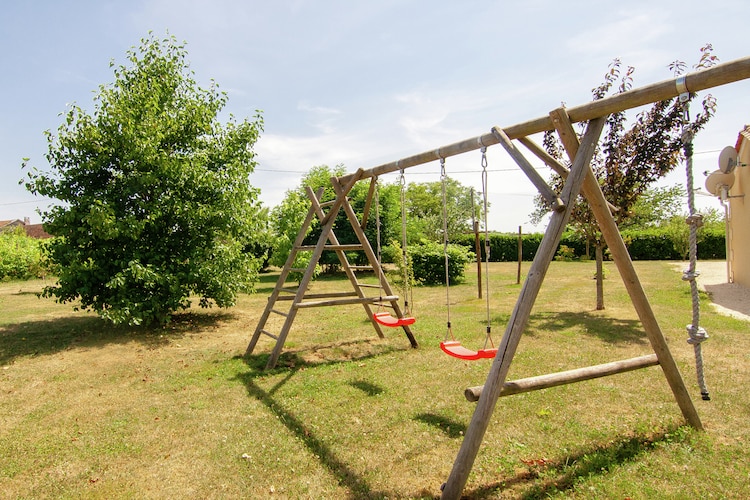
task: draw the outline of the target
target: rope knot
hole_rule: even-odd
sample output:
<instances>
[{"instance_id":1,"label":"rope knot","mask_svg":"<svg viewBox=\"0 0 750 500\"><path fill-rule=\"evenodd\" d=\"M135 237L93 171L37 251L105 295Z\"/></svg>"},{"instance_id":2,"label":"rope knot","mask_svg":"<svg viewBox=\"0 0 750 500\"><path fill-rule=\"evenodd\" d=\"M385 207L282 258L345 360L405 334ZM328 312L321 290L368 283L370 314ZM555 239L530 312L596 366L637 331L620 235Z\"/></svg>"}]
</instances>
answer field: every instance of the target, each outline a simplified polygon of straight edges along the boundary
<instances>
[{"instance_id":1,"label":"rope knot","mask_svg":"<svg viewBox=\"0 0 750 500\"><path fill-rule=\"evenodd\" d=\"M690 145L690 150L692 153L692 145L691 143L694 137L694 133L691 126L687 124L681 135L681 139L684 147Z\"/></svg>"},{"instance_id":2,"label":"rope knot","mask_svg":"<svg viewBox=\"0 0 750 500\"><path fill-rule=\"evenodd\" d=\"M685 221L688 225L693 226L696 228L699 228L703 226L703 220L704 218L702 214L697 213L695 214L689 215L685 220Z\"/></svg>"},{"instance_id":3,"label":"rope knot","mask_svg":"<svg viewBox=\"0 0 750 500\"><path fill-rule=\"evenodd\" d=\"M685 281L694 281L701 274L698 270L692 271L690 269L686 269L688 270L683 271L682 280Z\"/></svg>"},{"instance_id":4,"label":"rope knot","mask_svg":"<svg viewBox=\"0 0 750 500\"><path fill-rule=\"evenodd\" d=\"M701 343L709 338L707 331L702 327L695 328L692 324L686 327L689 337L687 343L692 345L696 345Z\"/></svg>"}]
</instances>

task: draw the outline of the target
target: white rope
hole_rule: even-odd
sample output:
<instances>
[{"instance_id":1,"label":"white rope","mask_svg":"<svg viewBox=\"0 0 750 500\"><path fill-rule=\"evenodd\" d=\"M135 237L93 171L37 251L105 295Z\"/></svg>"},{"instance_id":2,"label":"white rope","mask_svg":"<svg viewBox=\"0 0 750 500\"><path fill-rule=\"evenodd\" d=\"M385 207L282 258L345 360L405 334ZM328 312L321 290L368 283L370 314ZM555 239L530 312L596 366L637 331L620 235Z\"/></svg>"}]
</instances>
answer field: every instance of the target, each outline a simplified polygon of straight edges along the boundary
<instances>
[{"instance_id":1,"label":"white rope","mask_svg":"<svg viewBox=\"0 0 750 500\"><path fill-rule=\"evenodd\" d=\"M701 393L702 399L708 401L710 397L705 381L701 343L709 338L705 329L699 326L700 314L700 299L696 279L700 273L696 270L697 260L697 230L703 224L702 216L696 213L694 192L693 163L693 133L689 124L689 116L688 101L684 93L680 98L684 108L682 141L686 162L688 204L689 215L685 221L690 227L689 240L689 268L684 271L682 279L690 283L692 304L692 323L686 326L689 337L687 342L694 347L697 380Z\"/></svg>"}]
</instances>

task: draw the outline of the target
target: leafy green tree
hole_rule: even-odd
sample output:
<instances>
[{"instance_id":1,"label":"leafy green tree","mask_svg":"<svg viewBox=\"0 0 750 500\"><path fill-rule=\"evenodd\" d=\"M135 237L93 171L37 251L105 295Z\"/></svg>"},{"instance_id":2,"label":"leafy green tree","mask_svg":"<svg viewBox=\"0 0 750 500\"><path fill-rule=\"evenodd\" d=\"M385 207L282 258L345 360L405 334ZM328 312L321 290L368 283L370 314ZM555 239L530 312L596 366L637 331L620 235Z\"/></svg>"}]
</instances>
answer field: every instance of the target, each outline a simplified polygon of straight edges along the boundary
<instances>
[{"instance_id":1,"label":"leafy green tree","mask_svg":"<svg viewBox=\"0 0 750 500\"><path fill-rule=\"evenodd\" d=\"M627 118L626 112L613 113L607 119L604 138L591 165L607 200L617 209L612 214L619 225L625 225L632 213L631 209L641 195L656 181L675 168L682 159L682 127L689 126L694 134L702 129L715 113L716 101L710 94L702 102L702 110L685 124L685 104L674 98L654 103L651 107L637 115L632 126L626 130L625 125ZM596 249L597 309L603 309L602 260L605 243L598 229L598 225L585 199L580 197L572 212L570 225L573 230L583 235L587 242L593 243ZM603 99L616 85L616 92L624 92L632 88L634 68L629 66L623 74L621 60L615 59L608 69L602 84L592 90L594 100ZM560 159L564 158L562 148L554 134L547 132L544 138L544 146L550 154ZM702 55L695 68L700 69L712 66L717 60L710 44L701 49ZM684 73L686 64L677 60L668 67L677 75ZM538 199L534 218L539 221L541 213L547 213L542 202ZM556 175L552 182L559 188L562 184L562 180ZM695 98L696 94L690 93L689 102Z\"/></svg>"},{"instance_id":2,"label":"leafy green tree","mask_svg":"<svg viewBox=\"0 0 750 500\"><path fill-rule=\"evenodd\" d=\"M652 187L645 190L632 206L627 218L623 218L621 229L631 229L655 227L659 226L673 218L683 213L683 200L686 195L685 188L679 185L664 187Z\"/></svg>"},{"instance_id":3,"label":"leafy green tree","mask_svg":"<svg viewBox=\"0 0 750 500\"><path fill-rule=\"evenodd\" d=\"M406 202L408 237L408 243L417 243L424 241L443 242L443 213L442 186L441 182L429 182L427 183L410 183L406 190ZM478 210L478 199L472 199L471 188L463 186L459 181L446 177L447 223L449 239L459 234L472 230L471 223L473 211Z\"/></svg>"},{"instance_id":4,"label":"leafy green tree","mask_svg":"<svg viewBox=\"0 0 750 500\"><path fill-rule=\"evenodd\" d=\"M265 224L256 189L249 184L249 175L256 165L253 147L264 125L259 112L252 121L237 122L232 116L224 126L217 119L228 98L213 81L207 90L198 86L186 60L186 49L172 37L160 40L151 35L127 53L128 64L114 68L114 83L100 86L91 115L77 105L71 106L56 134L47 131L49 172L32 169L24 182L30 192L60 200L60 205L42 213L46 231L57 237L46 248L58 276L58 283L44 289L43 295L64 303L79 300L81 309L91 309L114 323L143 324L165 324L174 312L191 307L190 295L198 296L201 307L234 305L237 294L253 284L261 260L246 251Z\"/></svg>"},{"instance_id":5,"label":"leafy green tree","mask_svg":"<svg viewBox=\"0 0 750 500\"><path fill-rule=\"evenodd\" d=\"M283 266L289 255L293 243L299 232L310 205L310 201L305 191L305 187L310 187L315 193L320 188L325 189L321 198L322 203L335 200L335 193L331 185L330 178L343 176L347 172L342 164L332 168L326 165L311 167L295 189L288 190L284 199L271 213L272 229L276 236L271 262L275 266ZM381 245L386 247L394 238L400 238L400 212L397 186L393 184L381 183L378 188ZM342 209L338 214L333 229L340 243L350 244L358 242L355 232ZM349 202L361 221L370 184L359 181L348 194ZM376 209L372 207L368 222L365 227L365 233L373 249L377 247ZM338 257L332 252L324 252L319 263L331 271L338 270ZM315 218L305 238L305 244L315 244L321 232L319 220ZM311 252L299 252L293 267L302 269L308 265ZM363 264L366 259L362 252L355 252L350 256L354 264Z\"/></svg>"}]
</instances>

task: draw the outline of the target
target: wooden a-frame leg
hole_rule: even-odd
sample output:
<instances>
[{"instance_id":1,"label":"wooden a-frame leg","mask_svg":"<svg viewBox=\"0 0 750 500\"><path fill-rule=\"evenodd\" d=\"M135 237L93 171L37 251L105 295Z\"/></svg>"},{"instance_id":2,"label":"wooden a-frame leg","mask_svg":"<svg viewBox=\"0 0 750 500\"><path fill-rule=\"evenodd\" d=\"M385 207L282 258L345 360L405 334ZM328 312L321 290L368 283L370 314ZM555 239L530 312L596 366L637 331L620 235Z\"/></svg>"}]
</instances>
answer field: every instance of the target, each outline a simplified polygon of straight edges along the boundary
<instances>
[{"instance_id":1,"label":"wooden a-frame leg","mask_svg":"<svg viewBox=\"0 0 750 500\"><path fill-rule=\"evenodd\" d=\"M353 229L364 250L366 256L370 264L383 287L383 289L388 296L395 295L387 279L380 263L357 219L356 213L348 202L342 205L342 206ZM411 347L418 348L418 343L413 333L408 325L401 326L410 343ZM342 191L342 187L338 180L334 178L331 182L335 192L340 195ZM398 302L394 301L392 305L398 317L403 317L403 313ZM377 331L380 331L379 326L366 306L370 320Z\"/></svg>"},{"instance_id":2,"label":"wooden a-frame leg","mask_svg":"<svg viewBox=\"0 0 750 500\"><path fill-rule=\"evenodd\" d=\"M465 485L487 428L522 334L529 321L530 314L546 273L553 258L570 214L574 201L580 190L604 124L605 118L598 118L589 123L583 142L575 159L561 196L566 208L560 212L554 212L521 291L485 383L484 389L476 408L449 477L443 489L442 498L449 499L458 499Z\"/></svg>"},{"instance_id":3,"label":"wooden a-frame leg","mask_svg":"<svg viewBox=\"0 0 750 500\"><path fill-rule=\"evenodd\" d=\"M693 427L699 430L703 429L701 421L663 334L637 275L627 249L601 189L590 167L581 190L587 199L633 304L670 387L686 421ZM578 143L571 122L564 109L560 108L551 113L551 118L557 129L568 155L572 158L577 155Z\"/></svg>"}]
</instances>

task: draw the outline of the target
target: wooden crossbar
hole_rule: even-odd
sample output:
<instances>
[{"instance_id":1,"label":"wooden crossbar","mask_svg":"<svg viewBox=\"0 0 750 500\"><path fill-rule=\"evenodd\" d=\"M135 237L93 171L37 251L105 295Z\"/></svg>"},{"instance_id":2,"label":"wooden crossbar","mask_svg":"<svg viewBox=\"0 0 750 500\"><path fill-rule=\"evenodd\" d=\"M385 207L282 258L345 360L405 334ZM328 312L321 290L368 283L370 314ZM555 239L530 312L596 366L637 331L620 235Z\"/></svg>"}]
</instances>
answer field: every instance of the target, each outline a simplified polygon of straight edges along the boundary
<instances>
[{"instance_id":1,"label":"wooden crossbar","mask_svg":"<svg viewBox=\"0 0 750 500\"><path fill-rule=\"evenodd\" d=\"M635 89L566 109L572 123L588 121L614 113L676 97L684 91L678 83L681 79L689 92L696 92L750 78L750 56L724 63L674 79L670 79ZM345 184L355 176L360 180L393 172L493 145L498 144L498 139L491 131L484 134L442 147L341 177L339 181ZM517 139L550 130L555 130L555 126L550 116L545 116L518 124L501 128L510 139Z\"/></svg>"},{"instance_id":2,"label":"wooden crossbar","mask_svg":"<svg viewBox=\"0 0 750 500\"><path fill-rule=\"evenodd\" d=\"M314 307L331 306L355 304L373 304L373 303L398 300L399 296L385 296L381 297L365 297L361 298L359 297L348 299L339 299L319 301L302 302L294 305L297 308L305 308Z\"/></svg>"},{"instance_id":3,"label":"wooden crossbar","mask_svg":"<svg viewBox=\"0 0 750 500\"><path fill-rule=\"evenodd\" d=\"M305 294L301 299L315 299L347 297L352 297L357 296L357 292L331 292L327 293ZM294 300L296 298L292 296L282 296L277 298L278 301L290 300Z\"/></svg>"},{"instance_id":4,"label":"wooden crossbar","mask_svg":"<svg viewBox=\"0 0 750 500\"><path fill-rule=\"evenodd\" d=\"M363 250L363 245L359 244L349 244L331 245L329 244L324 246L324 250L329 250L334 251L338 250L345 251L359 251ZM298 246L298 250L307 251L311 251L315 250L316 246L314 245L303 245L299 247Z\"/></svg>"},{"instance_id":5,"label":"wooden crossbar","mask_svg":"<svg viewBox=\"0 0 750 500\"><path fill-rule=\"evenodd\" d=\"M657 365L660 364L655 353L634 358L597 365L565 371L520 379L504 383L500 393L500 397L534 391L603 377ZM484 385L467 388L463 394L469 402L477 402L481 395Z\"/></svg>"}]
</instances>

